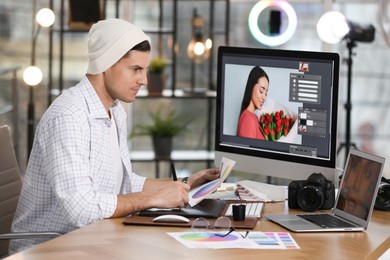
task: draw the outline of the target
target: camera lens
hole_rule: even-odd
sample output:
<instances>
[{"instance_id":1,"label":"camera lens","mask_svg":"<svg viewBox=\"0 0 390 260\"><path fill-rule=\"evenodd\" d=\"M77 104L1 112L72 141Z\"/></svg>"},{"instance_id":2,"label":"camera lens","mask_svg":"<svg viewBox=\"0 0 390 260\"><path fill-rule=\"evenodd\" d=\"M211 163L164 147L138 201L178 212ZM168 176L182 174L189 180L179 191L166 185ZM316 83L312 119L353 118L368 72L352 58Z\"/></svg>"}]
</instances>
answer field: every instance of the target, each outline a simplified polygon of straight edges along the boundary
<instances>
[{"instance_id":1,"label":"camera lens","mask_svg":"<svg viewBox=\"0 0 390 260\"><path fill-rule=\"evenodd\" d=\"M310 211L311 212L320 209L324 202L324 198L322 190L315 186L311 185L307 185L298 191L297 200L300 207L302 209L306 211Z\"/></svg>"},{"instance_id":2,"label":"camera lens","mask_svg":"<svg viewBox=\"0 0 390 260\"><path fill-rule=\"evenodd\" d=\"M382 183L379 187L375 203L375 207L376 209L385 210L390 210L390 184L386 183Z\"/></svg>"}]
</instances>

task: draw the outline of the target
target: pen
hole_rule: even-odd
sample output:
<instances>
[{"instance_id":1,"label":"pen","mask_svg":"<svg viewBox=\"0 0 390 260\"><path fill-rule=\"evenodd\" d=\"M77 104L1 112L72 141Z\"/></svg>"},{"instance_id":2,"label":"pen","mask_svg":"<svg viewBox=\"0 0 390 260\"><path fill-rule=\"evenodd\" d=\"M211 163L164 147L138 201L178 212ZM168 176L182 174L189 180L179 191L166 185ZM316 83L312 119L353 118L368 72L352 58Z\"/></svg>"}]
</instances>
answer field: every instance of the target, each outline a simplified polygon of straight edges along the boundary
<instances>
[{"instance_id":1,"label":"pen","mask_svg":"<svg viewBox=\"0 0 390 260\"><path fill-rule=\"evenodd\" d=\"M173 181L177 181L177 177L175 167L173 162L171 162L171 170Z\"/></svg>"}]
</instances>

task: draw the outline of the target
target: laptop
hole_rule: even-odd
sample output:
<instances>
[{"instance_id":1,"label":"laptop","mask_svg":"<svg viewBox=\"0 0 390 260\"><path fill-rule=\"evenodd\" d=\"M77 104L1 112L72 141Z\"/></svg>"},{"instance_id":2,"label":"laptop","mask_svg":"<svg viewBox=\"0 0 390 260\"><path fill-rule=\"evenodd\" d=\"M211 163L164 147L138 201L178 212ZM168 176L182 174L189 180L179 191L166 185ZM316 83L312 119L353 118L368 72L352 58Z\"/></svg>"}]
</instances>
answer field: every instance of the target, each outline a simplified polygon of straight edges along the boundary
<instances>
[{"instance_id":1,"label":"laptop","mask_svg":"<svg viewBox=\"0 0 390 260\"><path fill-rule=\"evenodd\" d=\"M357 150L351 148L348 156L336 201L331 213L326 213L322 212L316 213L291 214L275 215L267 215L266 218L294 232L323 232L346 231L363 231L367 229L373 210L378 189L380 183L385 162L385 158Z\"/></svg>"}]
</instances>

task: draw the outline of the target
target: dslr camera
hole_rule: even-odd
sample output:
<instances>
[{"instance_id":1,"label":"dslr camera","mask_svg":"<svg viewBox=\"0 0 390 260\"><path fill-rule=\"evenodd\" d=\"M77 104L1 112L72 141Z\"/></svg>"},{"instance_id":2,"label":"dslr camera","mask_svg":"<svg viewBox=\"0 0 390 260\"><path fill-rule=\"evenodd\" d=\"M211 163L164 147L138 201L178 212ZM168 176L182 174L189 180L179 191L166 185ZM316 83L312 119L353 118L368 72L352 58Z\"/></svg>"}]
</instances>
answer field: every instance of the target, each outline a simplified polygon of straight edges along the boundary
<instances>
[{"instance_id":1,"label":"dslr camera","mask_svg":"<svg viewBox=\"0 0 390 260\"><path fill-rule=\"evenodd\" d=\"M390 180L389 180L384 177L382 177L380 185L378 189L378 191L375 203L375 209L387 211L390 211Z\"/></svg>"},{"instance_id":2,"label":"dslr camera","mask_svg":"<svg viewBox=\"0 0 390 260\"><path fill-rule=\"evenodd\" d=\"M292 181L288 186L288 204L289 208L294 209L300 208L301 210L312 212L321 209L330 209L334 206L335 200L335 188L333 183L325 178L321 173L312 173L307 180L302 180Z\"/></svg>"}]
</instances>

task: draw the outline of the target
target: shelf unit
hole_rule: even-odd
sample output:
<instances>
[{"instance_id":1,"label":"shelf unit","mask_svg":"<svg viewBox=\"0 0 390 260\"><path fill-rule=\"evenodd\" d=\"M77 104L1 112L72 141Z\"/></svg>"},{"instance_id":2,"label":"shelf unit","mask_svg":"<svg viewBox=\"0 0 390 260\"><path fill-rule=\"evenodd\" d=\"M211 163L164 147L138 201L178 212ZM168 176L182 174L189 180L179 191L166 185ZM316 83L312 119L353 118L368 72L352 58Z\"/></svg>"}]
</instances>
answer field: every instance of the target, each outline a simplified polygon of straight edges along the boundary
<instances>
[{"instance_id":1,"label":"shelf unit","mask_svg":"<svg viewBox=\"0 0 390 260\"><path fill-rule=\"evenodd\" d=\"M158 39L157 46L157 53L161 54L163 51L162 42L164 34L172 37L171 61L172 59L170 78L171 83L168 89L163 90L162 95L156 96L147 95L147 93L140 93L137 97L139 103L146 99L155 99L168 98L175 99L179 98L196 99L207 99L208 112L205 119L208 127L207 132L207 146L206 151L196 151L180 152L184 155L179 156L177 150L172 153L171 161L202 161L207 162L207 166L210 167L214 159L213 148L211 137L214 133L211 130L211 123L214 117L213 112L215 105L215 87L212 82L213 82L214 57L213 52L216 48L212 47L209 59L207 62L208 68L208 79L207 88L204 93L196 93L186 92L179 88L178 89L177 72L178 57L175 48L179 41L178 24L179 9L178 4L182 1L187 3L191 3L183 0L157 0L158 4L158 25L156 29L143 28L146 34L157 35ZM49 89L48 103L52 103L52 96L60 94L64 89L63 67L64 61L64 47L65 43L64 38L64 33L87 33L87 30L73 30L65 27L65 4L66 0L60 0L60 17L59 28L50 30L49 43L49 77L48 81ZM217 32L214 27L215 9L215 0L200 0L209 3L209 37L213 42L215 34L222 34L224 37L224 44L229 46L230 0L216 0L225 2L226 6L226 12L223 32ZM53 41L53 33L59 33L59 52L58 56L59 62L59 87L57 90L53 89ZM154 157L152 152L144 152L132 151L132 162L156 162L156 176L159 176L158 162ZM172 28L164 28L164 4L170 2L172 5ZM115 17L119 19L120 0L111 0L115 2ZM133 5L145 3L145 0L125 0L133 2ZM50 9L54 8L54 0L50 0ZM104 0L104 9L106 12L107 1L109 0Z\"/></svg>"},{"instance_id":2,"label":"shelf unit","mask_svg":"<svg viewBox=\"0 0 390 260\"><path fill-rule=\"evenodd\" d=\"M215 108L215 104L216 92L211 90L205 92L205 93L196 95L188 93L180 89L173 90L169 89L165 89L161 95L157 96L149 96L146 90L140 92L137 96L137 100L132 106L137 106L135 105L144 106L140 103L147 100L157 100L168 99L173 101L184 100L199 100L206 103L207 109L208 112L204 115L207 122L207 130L206 150L174 150L171 155L171 159L155 159L153 151L142 151L132 150L131 157L133 163L146 163L155 162L155 168L156 178L160 177L160 162L168 161L177 162L205 162L207 168L212 167L214 160L214 151L212 136L214 133L212 130L212 124L214 117L212 112Z\"/></svg>"}]
</instances>

